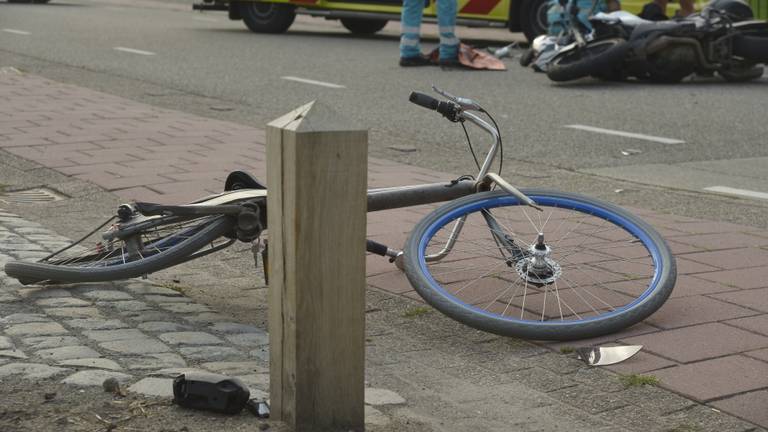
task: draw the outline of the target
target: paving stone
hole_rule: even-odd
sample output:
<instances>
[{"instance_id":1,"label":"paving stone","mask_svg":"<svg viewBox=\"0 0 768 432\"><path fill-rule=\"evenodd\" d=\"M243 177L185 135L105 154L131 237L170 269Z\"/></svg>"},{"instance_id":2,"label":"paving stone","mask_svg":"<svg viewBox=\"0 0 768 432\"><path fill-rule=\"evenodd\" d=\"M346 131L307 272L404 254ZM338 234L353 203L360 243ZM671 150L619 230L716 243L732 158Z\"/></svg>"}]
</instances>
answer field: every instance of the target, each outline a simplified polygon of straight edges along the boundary
<instances>
[{"instance_id":1,"label":"paving stone","mask_svg":"<svg viewBox=\"0 0 768 432\"><path fill-rule=\"evenodd\" d=\"M120 314L137 322L144 322L161 321L166 320L170 317L167 311L160 311L152 310L148 311L127 311Z\"/></svg>"},{"instance_id":2,"label":"paving stone","mask_svg":"<svg viewBox=\"0 0 768 432\"><path fill-rule=\"evenodd\" d=\"M26 354L20 350L16 349L12 349L8 350L0 350L0 357L13 358L20 359L24 359L28 358Z\"/></svg>"},{"instance_id":3,"label":"paving stone","mask_svg":"<svg viewBox=\"0 0 768 432\"><path fill-rule=\"evenodd\" d=\"M219 338L208 333L200 332L172 332L160 334L158 337L165 342L171 345L209 345L222 344L225 342Z\"/></svg>"},{"instance_id":4,"label":"paving stone","mask_svg":"<svg viewBox=\"0 0 768 432\"><path fill-rule=\"evenodd\" d=\"M54 298L48 298L39 300L35 303L39 306L46 307L78 307L91 306L91 302L72 297L58 297Z\"/></svg>"},{"instance_id":5,"label":"paving stone","mask_svg":"<svg viewBox=\"0 0 768 432\"><path fill-rule=\"evenodd\" d=\"M265 345L250 351L249 354L252 357L260 360L266 363L269 363L269 345Z\"/></svg>"},{"instance_id":6,"label":"paving stone","mask_svg":"<svg viewBox=\"0 0 768 432\"><path fill-rule=\"evenodd\" d=\"M749 308L756 309L762 312L768 312L768 288L761 289L756 289L737 291L726 293L712 295L712 297L730 302ZM768 285L768 280L763 284Z\"/></svg>"},{"instance_id":7,"label":"paving stone","mask_svg":"<svg viewBox=\"0 0 768 432\"><path fill-rule=\"evenodd\" d=\"M80 386L102 386L104 381L109 378L116 378L119 382L124 383L132 379L132 376L124 373L113 371L97 370L90 370L80 371L73 374L62 380L61 382L65 384Z\"/></svg>"},{"instance_id":8,"label":"paving stone","mask_svg":"<svg viewBox=\"0 0 768 432\"><path fill-rule=\"evenodd\" d=\"M372 426L384 426L388 425L392 421L380 411L371 406L367 405L364 408L364 424Z\"/></svg>"},{"instance_id":9,"label":"paving stone","mask_svg":"<svg viewBox=\"0 0 768 432\"><path fill-rule=\"evenodd\" d=\"M112 310L120 312L126 312L141 311L152 310L153 308L149 305L147 303L135 300L128 301L97 301L96 305L103 308L107 310L107 313L111 312Z\"/></svg>"},{"instance_id":10,"label":"paving stone","mask_svg":"<svg viewBox=\"0 0 768 432\"><path fill-rule=\"evenodd\" d=\"M208 373L210 372L199 368L195 368L189 367L183 366L185 367L176 367L164 368L153 372L149 375L165 377L176 377L183 374L202 373Z\"/></svg>"},{"instance_id":11,"label":"paving stone","mask_svg":"<svg viewBox=\"0 0 768 432\"><path fill-rule=\"evenodd\" d=\"M260 363L252 361L238 362L230 362L225 361L221 362L214 362L204 363L199 366L213 372L228 375L242 375L254 373L268 373L269 369L261 365Z\"/></svg>"},{"instance_id":12,"label":"paving stone","mask_svg":"<svg viewBox=\"0 0 768 432\"><path fill-rule=\"evenodd\" d=\"M249 389L257 389L265 391L269 390L269 373L264 373L260 374L254 374L240 375L234 376L243 382Z\"/></svg>"},{"instance_id":13,"label":"paving stone","mask_svg":"<svg viewBox=\"0 0 768 432\"><path fill-rule=\"evenodd\" d=\"M143 379L128 387L128 391L150 396L173 398L173 379L163 378L155 378L149 377Z\"/></svg>"},{"instance_id":14,"label":"paving stone","mask_svg":"<svg viewBox=\"0 0 768 432\"><path fill-rule=\"evenodd\" d=\"M395 392L390 390L379 388L365 388L364 395L365 404L377 406L382 405L399 404L403 404L406 402L404 398Z\"/></svg>"},{"instance_id":15,"label":"paving stone","mask_svg":"<svg viewBox=\"0 0 768 432\"><path fill-rule=\"evenodd\" d=\"M84 297L95 300L109 301L130 300L135 300L132 296L124 292L116 290L93 290L83 294Z\"/></svg>"},{"instance_id":16,"label":"paving stone","mask_svg":"<svg viewBox=\"0 0 768 432\"><path fill-rule=\"evenodd\" d=\"M629 338L622 340L629 344L643 345L645 350L679 362L689 362L767 347L768 341L766 337L719 323L709 323ZM684 350L679 347L686 347Z\"/></svg>"},{"instance_id":17,"label":"paving stone","mask_svg":"<svg viewBox=\"0 0 768 432\"><path fill-rule=\"evenodd\" d=\"M163 303L158 306L173 313L184 314L191 314L198 313L211 312L211 309L208 307L200 304L194 303Z\"/></svg>"},{"instance_id":18,"label":"paving stone","mask_svg":"<svg viewBox=\"0 0 768 432\"><path fill-rule=\"evenodd\" d=\"M585 411L591 414L596 414L617 409L631 404L623 397L621 392L606 393L599 389L584 385L578 385L576 386L567 388L547 393L547 395L555 399Z\"/></svg>"},{"instance_id":19,"label":"paving stone","mask_svg":"<svg viewBox=\"0 0 768 432\"><path fill-rule=\"evenodd\" d=\"M187 325L164 321L151 321L149 322L144 322L138 325L137 327L142 330L149 332L172 332L182 330L187 330L192 328Z\"/></svg>"},{"instance_id":20,"label":"paving stone","mask_svg":"<svg viewBox=\"0 0 768 432\"><path fill-rule=\"evenodd\" d=\"M664 329L668 329L710 322L720 321L754 315L754 311L728 303L703 296L689 296L691 297L675 298L669 299L661 308L644 322Z\"/></svg>"},{"instance_id":21,"label":"paving stone","mask_svg":"<svg viewBox=\"0 0 768 432\"><path fill-rule=\"evenodd\" d=\"M40 299L63 298L67 298L72 297L72 293L68 290L59 288L52 288L34 287L32 288L26 288L19 290L19 294L26 299Z\"/></svg>"},{"instance_id":22,"label":"paving stone","mask_svg":"<svg viewBox=\"0 0 768 432\"><path fill-rule=\"evenodd\" d=\"M754 425L703 405L697 405L684 412L673 413L665 417L666 420L679 426L677 430L692 430L699 432L757 432ZM675 428L671 430L676 432Z\"/></svg>"},{"instance_id":23,"label":"paving stone","mask_svg":"<svg viewBox=\"0 0 768 432\"><path fill-rule=\"evenodd\" d=\"M232 318L218 313L212 312L204 312L206 313L193 314L181 316L184 320L195 323L203 323L212 324L216 322L228 321Z\"/></svg>"},{"instance_id":24,"label":"paving stone","mask_svg":"<svg viewBox=\"0 0 768 432\"><path fill-rule=\"evenodd\" d=\"M226 336L226 339L234 344L249 347L254 347L269 344L269 335L263 332L258 333L248 333L238 334Z\"/></svg>"},{"instance_id":25,"label":"paving stone","mask_svg":"<svg viewBox=\"0 0 768 432\"><path fill-rule=\"evenodd\" d=\"M132 284L128 284L122 287L135 294L140 295L155 295L166 296L170 297L181 296L179 292L166 288L152 285L145 283L136 283Z\"/></svg>"},{"instance_id":26,"label":"paving stone","mask_svg":"<svg viewBox=\"0 0 768 432\"><path fill-rule=\"evenodd\" d=\"M99 346L108 350L124 354L136 354L140 355L171 352L171 350L168 346L154 339L148 338L144 338L142 339L127 339L100 343Z\"/></svg>"},{"instance_id":27,"label":"paving stone","mask_svg":"<svg viewBox=\"0 0 768 432\"><path fill-rule=\"evenodd\" d=\"M213 331L228 334L253 333L265 333L262 329L251 325L247 325L233 322L219 322L214 324L209 327Z\"/></svg>"},{"instance_id":28,"label":"paving stone","mask_svg":"<svg viewBox=\"0 0 768 432\"><path fill-rule=\"evenodd\" d=\"M16 296L8 294L4 294L0 293L0 303L10 303L15 302L19 300Z\"/></svg>"},{"instance_id":29,"label":"paving stone","mask_svg":"<svg viewBox=\"0 0 768 432\"><path fill-rule=\"evenodd\" d=\"M660 370L652 373L660 379L663 386L669 388L674 388L677 392L700 401L723 397L768 387L768 363L738 355L729 356Z\"/></svg>"},{"instance_id":30,"label":"paving stone","mask_svg":"<svg viewBox=\"0 0 768 432\"><path fill-rule=\"evenodd\" d=\"M15 258L20 261L36 261L47 257L50 253L46 251L14 251L12 253Z\"/></svg>"},{"instance_id":31,"label":"paving stone","mask_svg":"<svg viewBox=\"0 0 768 432\"><path fill-rule=\"evenodd\" d=\"M9 363L4 365L0 366L0 378L17 375L22 375L24 379L32 380L49 378L67 371L69 369L49 366L44 364L30 363Z\"/></svg>"},{"instance_id":32,"label":"paving stone","mask_svg":"<svg viewBox=\"0 0 768 432\"><path fill-rule=\"evenodd\" d=\"M722 271L696 275L696 277L720 283L730 287L743 289L762 288L768 284L768 267L752 268L748 271L740 270Z\"/></svg>"},{"instance_id":33,"label":"paving stone","mask_svg":"<svg viewBox=\"0 0 768 432\"><path fill-rule=\"evenodd\" d=\"M722 410L733 414L766 428L768 428L768 396L768 390L762 390L751 392L712 402L711 405Z\"/></svg>"},{"instance_id":34,"label":"paving stone","mask_svg":"<svg viewBox=\"0 0 768 432\"><path fill-rule=\"evenodd\" d=\"M0 336L0 350L10 349L14 346L10 338L4 336Z\"/></svg>"},{"instance_id":35,"label":"paving stone","mask_svg":"<svg viewBox=\"0 0 768 432\"><path fill-rule=\"evenodd\" d=\"M80 358L94 358L99 357L102 355L87 346L68 346L57 348L46 349L38 351L35 354L46 360L57 361Z\"/></svg>"},{"instance_id":36,"label":"paving stone","mask_svg":"<svg viewBox=\"0 0 768 432\"><path fill-rule=\"evenodd\" d=\"M139 340L148 337L137 329L119 329L117 330L102 330L84 331L83 335L97 342L106 342L130 339Z\"/></svg>"},{"instance_id":37,"label":"paving stone","mask_svg":"<svg viewBox=\"0 0 768 432\"><path fill-rule=\"evenodd\" d=\"M198 347L188 347L180 348L179 350L183 356L190 359L210 362L214 361L239 360L244 358L244 353L233 348L218 346L200 346Z\"/></svg>"},{"instance_id":38,"label":"paving stone","mask_svg":"<svg viewBox=\"0 0 768 432\"><path fill-rule=\"evenodd\" d=\"M56 322L35 322L33 323L28 323L13 325L5 330L5 334L12 336L23 336L28 337L50 335L60 335L69 333L66 329Z\"/></svg>"},{"instance_id":39,"label":"paving stone","mask_svg":"<svg viewBox=\"0 0 768 432\"><path fill-rule=\"evenodd\" d=\"M762 315L726 321L726 324L734 326L754 332L762 334L768 337L768 314L762 314Z\"/></svg>"},{"instance_id":40,"label":"paving stone","mask_svg":"<svg viewBox=\"0 0 768 432\"><path fill-rule=\"evenodd\" d=\"M86 318L82 319L76 319L65 321L65 324L76 328L88 330L100 330L121 329L130 327L125 323L116 319L107 319Z\"/></svg>"},{"instance_id":41,"label":"paving stone","mask_svg":"<svg viewBox=\"0 0 768 432\"><path fill-rule=\"evenodd\" d=\"M141 356L137 356L119 359L128 369L137 370L154 370L175 367L186 367L187 365L186 361L179 355L174 353L157 353Z\"/></svg>"},{"instance_id":42,"label":"paving stone","mask_svg":"<svg viewBox=\"0 0 768 432\"><path fill-rule=\"evenodd\" d=\"M122 370L122 368L119 364L112 360L101 358L79 358L75 359L70 359L59 362L59 365L66 366L70 366L85 367L101 369L112 370Z\"/></svg>"},{"instance_id":43,"label":"paving stone","mask_svg":"<svg viewBox=\"0 0 768 432\"><path fill-rule=\"evenodd\" d=\"M44 322L51 321L51 319L45 315L41 314L33 313L15 313L0 319L0 324L20 324L36 322Z\"/></svg>"},{"instance_id":44,"label":"paving stone","mask_svg":"<svg viewBox=\"0 0 768 432\"><path fill-rule=\"evenodd\" d=\"M48 308L44 309L46 314L59 318L67 319L86 318L103 318L98 308L92 307L62 307L60 308Z\"/></svg>"},{"instance_id":45,"label":"paving stone","mask_svg":"<svg viewBox=\"0 0 768 432\"><path fill-rule=\"evenodd\" d=\"M768 362L768 348L764 349L758 350L742 353L748 356L754 358L767 362Z\"/></svg>"},{"instance_id":46,"label":"paving stone","mask_svg":"<svg viewBox=\"0 0 768 432\"><path fill-rule=\"evenodd\" d=\"M32 350L37 350L49 348L57 348L67 346L73 346L81 344L78 338L71 336L46 336L42 337L29 337L22 339L22 342L28 346Z\"/></svg>"},{"instance_id":47,"label":"paving stone","mask_svg":"<svg viewBox=\"0 0 768 432\"><path fill-rule=\"evenodd\" d=\"M148 301L159 303L189 303L193 300L183 296L174 296L150 295L146 295L144 298Z\"/></svg>"}]
</instances>

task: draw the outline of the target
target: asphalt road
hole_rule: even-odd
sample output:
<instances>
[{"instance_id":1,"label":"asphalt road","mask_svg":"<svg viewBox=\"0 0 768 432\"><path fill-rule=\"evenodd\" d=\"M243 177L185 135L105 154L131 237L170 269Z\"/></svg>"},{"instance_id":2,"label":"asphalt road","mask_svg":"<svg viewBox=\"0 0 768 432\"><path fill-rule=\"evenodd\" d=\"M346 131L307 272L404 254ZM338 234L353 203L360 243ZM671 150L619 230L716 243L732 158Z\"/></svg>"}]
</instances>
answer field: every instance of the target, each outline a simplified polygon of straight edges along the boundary
<instances>
[{"instance_id":1,"label":"asphalt road","mask_svg":"<svg viewBox=\"0 0 768 432\"><path fill-rule=\"evenodd\" d=\"M432 84L481 102L499 121L505 141L505 172L518 182L580 190L627 204L761 226L768 224L768 143L765 111L768 106L768 76L748 84L729 84L716 79L699 79L674 85L585 81L567 85L553 85L546 77L518 66L515 59L507 59L507 72L442 71L438 68L401 68L397 66L398 23L390 23L381 34L370 37L352 36L337 23L301 16L286 35L251 34L241 22L229 21L224 13L193 13L188 2L143 0L57 0L47 5L21 5L0 3L0 66L13 66L56 79L158 105L259 126L311 100L321 100L371 132L371 154L456 173L473 173L461 128L407 102L411 90L428 91ZM459 37L476 46L503 45L520 37L505 31L458 28ZM475 145L482 148L485 137L475 132ZM436 45L432 36L425 41L425 48Z\"/></svg>"}]
</instances>

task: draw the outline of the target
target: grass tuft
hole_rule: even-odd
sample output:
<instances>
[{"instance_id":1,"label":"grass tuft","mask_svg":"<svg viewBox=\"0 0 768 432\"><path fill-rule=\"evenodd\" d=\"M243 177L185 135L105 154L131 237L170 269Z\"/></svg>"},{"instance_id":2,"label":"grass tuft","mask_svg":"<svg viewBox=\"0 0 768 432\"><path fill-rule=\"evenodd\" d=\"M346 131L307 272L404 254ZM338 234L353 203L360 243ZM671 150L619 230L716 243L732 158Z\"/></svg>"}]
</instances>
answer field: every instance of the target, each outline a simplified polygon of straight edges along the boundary
<instances>
[{"instance_id":1,"label":"grass tuft","mask_svg":"<svg viewBox=\"0 0 768 432\"><path fill-rule=\"evenodd\" d=\"M625 387L645 386L646 385L654 386L659 384L660 380L656 377L652 375L629 374L631 375L621 375L619 379Z\"/></svg>"},{"instance_id":2,"label":"grass tuft","mask_svg":"<svg viewBox=\"0 0 768 432\"><path fill-rule=\"evenodd\" d=\"M408 318L412 318L427 314L431 312L431 308L424 306L418 306L406 310L402 315L403 317Z\"/></svg>"},{"instance_id":3,"label":"grass tuft","mask_svg":"<svg viewBox=\"0 0 768 432\"><path fill-rule=\"evenodd\" d=\"M570 354L574 352L575 352L575 348L570 346L564 346L560 348L560 352L563 354Z\"/></svg>"}]
</instances>

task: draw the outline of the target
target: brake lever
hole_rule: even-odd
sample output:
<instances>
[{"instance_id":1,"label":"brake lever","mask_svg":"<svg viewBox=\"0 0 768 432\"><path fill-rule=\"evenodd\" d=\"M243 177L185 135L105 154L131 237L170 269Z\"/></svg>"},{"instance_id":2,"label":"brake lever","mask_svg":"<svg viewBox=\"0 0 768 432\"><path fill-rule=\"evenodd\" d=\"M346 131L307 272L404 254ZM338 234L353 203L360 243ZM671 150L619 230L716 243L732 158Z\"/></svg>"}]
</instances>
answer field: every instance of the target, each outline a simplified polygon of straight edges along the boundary
<instances>
[{"instance_id":1,"label":"brake lever","mask_svg":"<svg viewBox=\"0 0 768 432\"><path fill-rule=\"evenodd\" d=\"M463 110L468 110L483 111L482 107L477 103L471 99L467 98L459 97L453 95L439 88L432 84L432 88L435 92L459 105Z\"/></svg>"}]
</instances>

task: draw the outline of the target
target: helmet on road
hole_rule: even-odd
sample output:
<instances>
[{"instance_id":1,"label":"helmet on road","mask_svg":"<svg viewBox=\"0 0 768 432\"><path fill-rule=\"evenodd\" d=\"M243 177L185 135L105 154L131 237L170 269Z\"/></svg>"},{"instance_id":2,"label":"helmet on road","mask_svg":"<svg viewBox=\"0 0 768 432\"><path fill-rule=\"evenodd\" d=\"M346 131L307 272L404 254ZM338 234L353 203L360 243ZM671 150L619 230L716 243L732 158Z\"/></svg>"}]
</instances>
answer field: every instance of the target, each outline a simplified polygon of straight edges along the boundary
<instances>
[{"instance_id":1,"label":"helmet on road","mask_svg":"<svg viewBox=\"0 0 768 432\"><path fill-rule=\"evenodd\" d=\"M748 3L742 0L712 0L706 7L707 9L720 11L726 14L732 21L740 21L753 19L754 15L752 10Z\"/></svg>"}]
</instances>

